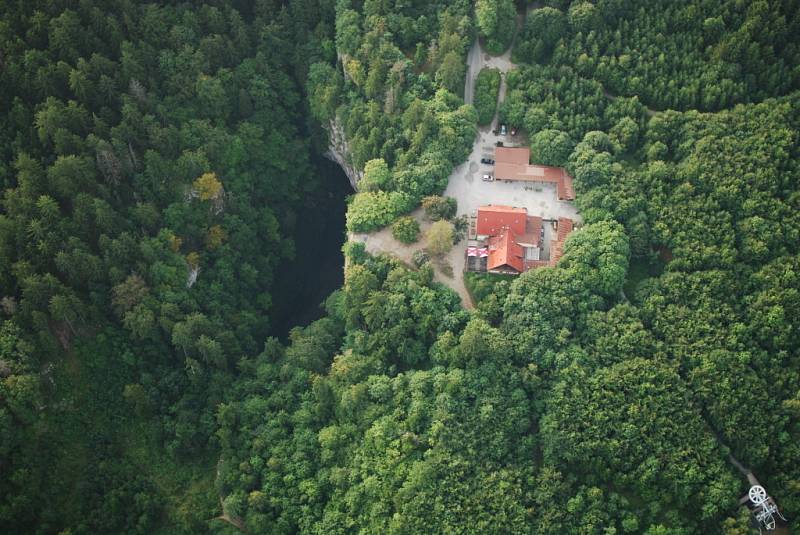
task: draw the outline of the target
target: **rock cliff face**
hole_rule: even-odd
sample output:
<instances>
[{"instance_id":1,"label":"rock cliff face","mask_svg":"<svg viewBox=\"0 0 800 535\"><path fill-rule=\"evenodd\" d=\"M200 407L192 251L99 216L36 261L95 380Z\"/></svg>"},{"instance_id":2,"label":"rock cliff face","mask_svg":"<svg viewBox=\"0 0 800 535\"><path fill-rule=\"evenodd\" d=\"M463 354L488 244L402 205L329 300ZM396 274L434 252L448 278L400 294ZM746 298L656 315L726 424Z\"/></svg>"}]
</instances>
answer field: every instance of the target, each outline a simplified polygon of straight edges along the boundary
<instances>
[{"instance_id":1,"label":"rock cliff face","mask_svg":"<svg viewBox=\"0 0 800 535\"><path fill-rule=\"evenodd\" d=\"M328 128L329 140L329 146L328 150L325 154L326 157L335 162L340 166L348 178L351 185L356 192L358 191L358 183L362 177L362 172L357 169L352 165L350 156L349 147L343 129L339 123L338 118L330 121Z\"/></svg>"}]
</instances>

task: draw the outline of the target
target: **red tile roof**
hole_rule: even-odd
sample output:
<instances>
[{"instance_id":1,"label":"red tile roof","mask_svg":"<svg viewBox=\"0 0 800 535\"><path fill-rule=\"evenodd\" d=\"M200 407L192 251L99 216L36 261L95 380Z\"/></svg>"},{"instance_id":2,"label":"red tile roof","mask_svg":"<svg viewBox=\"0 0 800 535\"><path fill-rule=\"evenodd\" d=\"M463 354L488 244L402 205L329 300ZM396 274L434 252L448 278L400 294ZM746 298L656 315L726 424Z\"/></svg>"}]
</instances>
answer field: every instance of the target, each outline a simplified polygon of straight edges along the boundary
<instances>
[{"instance_id":1,"label":"red tile roof","mask_svg":"<svg viewBox=\"0 0 800 535\"><path fill-rule=\"evenodd\" d=\"M566 171L562 169L562 174L557 183L557 192L559 200L575 200L575 195L573 183L573 179Z\"/></svg>"},{"instance_id":2,"label":"red tile roof","mask_svg":"<svg viewBox=\"0 0 800 535\"><path fill-rule=\"evenodd\" d=\"M555 183L559 200L574 200L575 196L572 177L569 176L563 168L547 166L529 163L530 155L530 149L526 147L496 147L495 152L495 162L494 175L497 180L527 181Z\"/></svg>"},{"instance_id":3,"label":"red tile roof","mask_svg":"<svg viewBox=\"0 0 800 535\"><path fill-rule=\"evenodd\" d=\"M488 236L493 235L499 235L503 229L509 228L517 234L525 234L527 221L527 210L524 208L517 208L509 206L499 205L487 205L478 208L476 233L480 235Z\"/></svg>"},{"instance_id":4,"label":"red tile roof","mask_svg":"<svg viewBox=\"0 0 800 535\"><path fill-rule=\"evenodd\" d=\"M527 214L527 209L523 207L515 207L507 205L483 205L478 209L487 212L495 212L504 213L508 212L517 213Z\"/></svg>"},{"instance_id":5,"label":"red tile roof","mask_svg":"<svg viewBox=\"0 0 800 535\"><path fill-rule=\"evenodd\" d=\"M522 272L524 268L523 261L523 248L514 240L513 231L506 229L498 236L493 236L489 238L489 254L487 268L490 271L494 270L512 268L518 272Z\"/></svg>"},{"instance_id":6,"label":"red tile roof","mask_svg":"<svg viewBox=\"0 0 800 535\"><path fill-rule=\"evenodd\" d=\"M527 216L526 229L525 234L516 236L516 241L521 244L528 246L536 247L540 246L541 230L543 221L541 217L535 216Z\"/></svg>"},{"instance_id":7,"label":"red tile roof","mask_svg":"<svg viewBox=\"0 0 800 535\"><path fill-rule=\"evenodd\" d=\"M477 234L489 236L487 268L490 272L496 270L507 271L514 270L519 273L544 266L554 266L563 255L564 242L574 228L574 222L568 218L559 218L557 232L550 243L550 260L525 260L524 246L541 247L540 239L543 219L537 216L527 216L527 209L501 205L479 206L477 217Z\"/></svg>"},{"instance_id":8,"label":"red tile roof","mask_svg":"<svg viewBox=\"0 0 800 535\"><path fill-rule=\"evenodd\" d=\"M555 266L560 258L563 256L563 251L564 243L569 234L574 230L574 224L572 220L568 218L558 218L558 227L556 239L551 242L550 263L551 266Z\"/></svg>"},{"instance_id":9,"label":"red tile roof","mask_svg":"<svg viewBox=\"0 0 800 535\"><path fill-rule=\"evenodd\" d=\"M572 232L574 228L574 224L571 219L562 217L558 219L558 241L564 241L568 235Z\"/></svg>"}]
</instances>

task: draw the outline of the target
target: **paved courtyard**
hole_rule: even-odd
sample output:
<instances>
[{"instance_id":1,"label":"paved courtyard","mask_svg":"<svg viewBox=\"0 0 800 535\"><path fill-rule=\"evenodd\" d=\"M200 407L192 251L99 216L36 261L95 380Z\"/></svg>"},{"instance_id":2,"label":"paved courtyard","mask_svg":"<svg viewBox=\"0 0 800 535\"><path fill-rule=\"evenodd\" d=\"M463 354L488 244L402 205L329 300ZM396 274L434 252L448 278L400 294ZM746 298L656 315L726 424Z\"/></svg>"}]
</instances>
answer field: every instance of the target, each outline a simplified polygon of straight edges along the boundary
<instances>
[{"instance_id":1,"label":"paved courtyard","mask_svg":"<svg viewBox=\"0 0 800 535\"><path fill-rule=\"evenodd\" d=\"M480 130L469 159L457 167L450 176L444 195L455 198L458 203L458 214L470 215L481 205L500 204L526 208L529 214L547 219L570 218L578 222L580 218L573 202L557 200L555 184L526 182L486 181L482 180L482 175L493 173L493 166L480 163L481 158L494 159L495 141L502 141L509 146L515 145L512 136L496 136L488 127Z\"/></svg>"}]
</instances>

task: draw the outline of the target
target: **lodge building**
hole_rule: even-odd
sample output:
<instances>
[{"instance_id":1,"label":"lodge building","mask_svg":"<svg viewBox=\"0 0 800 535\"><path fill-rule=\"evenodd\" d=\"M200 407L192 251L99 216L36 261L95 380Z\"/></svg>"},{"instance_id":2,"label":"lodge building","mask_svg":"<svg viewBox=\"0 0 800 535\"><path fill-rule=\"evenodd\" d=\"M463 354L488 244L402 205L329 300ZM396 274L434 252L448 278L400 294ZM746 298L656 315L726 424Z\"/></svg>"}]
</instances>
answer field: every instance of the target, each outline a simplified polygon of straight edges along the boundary
<instances>
[{"instance_id":1,"label":"lodge building","mask_svg":"<svg viewBox=\"0 0 800 535\"><path fill-rule=\"evenodd\" d=\"M474 238L466 251L467 260L465 268L469 271L480 271L507 274L519 274L535 268L555 265L562 256L564 242L575 226L570 218L560 218L554 221L545 220L537 216L529 216L526 209L502 205L486 205L478 208L475 224Z\"/></svg>"}]
</instances>

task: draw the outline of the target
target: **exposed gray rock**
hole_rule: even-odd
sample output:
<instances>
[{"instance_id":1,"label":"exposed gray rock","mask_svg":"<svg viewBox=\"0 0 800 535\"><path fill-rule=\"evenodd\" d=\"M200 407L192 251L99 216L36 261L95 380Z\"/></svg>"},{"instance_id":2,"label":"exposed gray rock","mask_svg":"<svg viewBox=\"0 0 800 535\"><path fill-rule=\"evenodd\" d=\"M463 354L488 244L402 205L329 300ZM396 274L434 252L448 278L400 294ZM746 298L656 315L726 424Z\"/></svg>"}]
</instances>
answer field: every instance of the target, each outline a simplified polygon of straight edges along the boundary
<instances>
[{"instance_id":1,"label":"exposed gray rock","mask_svg":"<svg viewBox=\"0 0 800 535\"><path fill-rule=\"evenodd\" d=\"M326 157L335 162L340 166L348 178L351 185L355 191L358 191L358 183L363 176L362 172L355 168L351 162L349 147L344 131L337 118L330 121L328 128L329 140L329 146L328 150L325 154Z\"/></svg>"}]
</instances>

